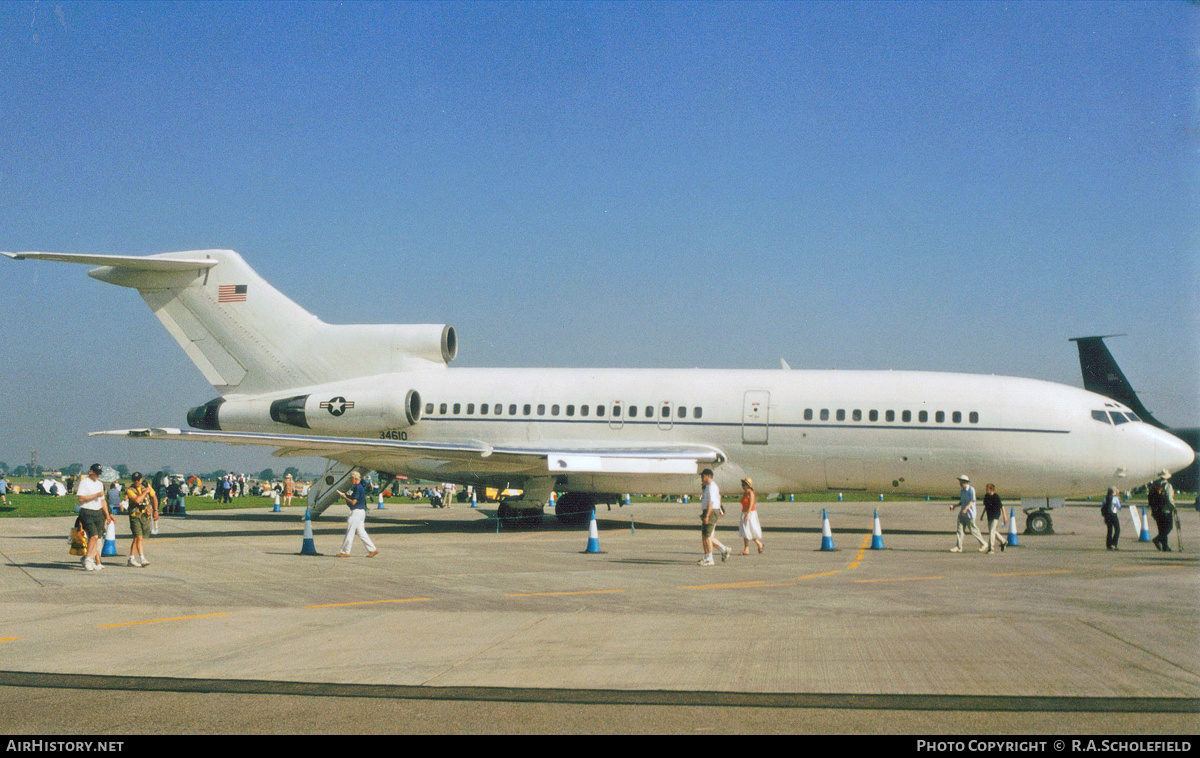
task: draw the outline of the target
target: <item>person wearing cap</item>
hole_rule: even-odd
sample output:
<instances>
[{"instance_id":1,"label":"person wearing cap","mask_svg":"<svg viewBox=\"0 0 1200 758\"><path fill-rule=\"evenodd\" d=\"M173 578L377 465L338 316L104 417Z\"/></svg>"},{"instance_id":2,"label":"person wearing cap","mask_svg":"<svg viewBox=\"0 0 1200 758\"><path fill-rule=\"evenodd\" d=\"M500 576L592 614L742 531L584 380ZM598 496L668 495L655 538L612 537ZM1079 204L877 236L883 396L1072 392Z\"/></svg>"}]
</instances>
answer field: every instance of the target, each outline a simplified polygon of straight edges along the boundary
<instances>
[{"instance_id":1,"label":"person wearing cap","mask_svg":"<svg viewBox=\"0 0 1200 758\"><path fill-rule=\"evenodd\" d=\"M76 492L80 509L79 521L87 536L87 551L81 561L86 571L99 570L103 568L100 558L101 536L108 524L114 521L105 499L105 486L100 480L102 469L98 463L91 466L87 475L81 479Z\"/></svg>"},{"instance_id":2,"label":"person wearing cap","mask_svg":"<svg viewBox=\"0 0 1200 758\"><path fill-rule=\"evenodd\" d=\"M963 551L963 541L965 530L969 528L972 535L981 543L980 552L987 552L989 546L982 536L976 523L976 494L974 489L970 484L969 476L963 475L959 477L960 489L960 502L956 505L951 505L951 510L960 509L957 519L957 545L949 551L958 553Z\"/></svg>"},{"instance_id":3,"label":"person wearing cap","mask_svg":"<svg viewBox=\"0 0 1200 758\"><path fill-rule=\"evenodd\" d=\"M292 474L288 473L285 476L281 493L282 507L289 507L295 494L295 484Z\"/></svg>"},{"instance_id":4,"label":"person wearing cap","mask_svg":"<svg viewBox=\"0 0 1200 758\"><path fill-rule=\"evenodd\" d=\"M713 470L705 468L701 473L701 481L703 489L701 500L704 509L701 514L702 530L702 547L704 555L698 564L704 566L715 566L712 553L714 546L718 548L722 557L722 561L726 561L732 550L721 543L715 536L715 529L718 519L724 512L722 507L719 489L713 479Z\"/></svg>"},{"instance_id":5,"label":"person wearing cap","mask_svg":"<svg viewBox=\"0 0 1200 758\"><path fill-rule=\"evenodd\" d=\"M756 494L753 488L753 481L748 477L741 480L741 485L743 489L743 497L741 501L742 514L739 529L739 535L744 539L744 548L740 555L749 555L749 549L750 541L753 540L757 546L758 553L762 553L764 549L762 538L762 531L756 506Z\"/></svg>"},{"instance_id":6,"label":"person wearing cap","mask_svg":"<svg viewBox=\"0 0 1200 758\"><path fill-rule=\"evenodd\" d=\"M1168 534L1172 531L1175 514L1174 491L1169 481L1171 475L1168 470L1164 469L1158 473L1158 478L1148 486L1147 494L1149 507L1158 529L1158 534L1152 541L1159 551L1171 552L1168 542Z\"/></svg>"},{"instance_id":7,"label":"person wearing cap","mask_svg":"<svg viewBox=\"0 0 1200 758\"><path fill-rule=\"evenodd\" d=\"M151 532L151 519L157 521L158 515L157 498L153 489L140 473L135 472L131 477L132 481L126 495L129 511L130 526L133 537L127 564L134 567L145 567L149 565L144 552L145 537Z\"/></svg>"},{"instance_id":8,"label":"person wearing cap","mask_svg":"<svg viewBox=\"0 0 1200 758\"><path fill-rule=\"evenodd\" d=\"M350 508L347 532L340 552L337 557L349 558L355 534L361 539L368 551L367 558L374 557L379 552L365 530L366 506L366 495L365 488L362 484L360 471L354 470L351 474L351 489L349 493L338 490L338 494L346 501Z\"/></svg>"}]
</instances>

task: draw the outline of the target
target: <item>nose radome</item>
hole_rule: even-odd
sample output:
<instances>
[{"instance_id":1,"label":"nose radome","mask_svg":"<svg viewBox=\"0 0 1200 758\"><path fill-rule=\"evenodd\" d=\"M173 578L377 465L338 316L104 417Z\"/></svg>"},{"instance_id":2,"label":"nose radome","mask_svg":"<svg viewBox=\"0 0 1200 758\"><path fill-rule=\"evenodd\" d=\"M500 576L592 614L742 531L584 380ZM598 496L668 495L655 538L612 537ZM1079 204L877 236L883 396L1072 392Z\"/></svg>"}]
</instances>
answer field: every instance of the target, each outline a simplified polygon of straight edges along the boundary
<instances>
[{"instance_id":1,"label":"nose radome","mask_svg":"<svg viewBox=\"0 0 1200 758\"><path fill-rule=\"evenodd\" d=\"M1174 473L1190 465L1195 458L1195 452L1186 442L1166 432L1161 431L1156 437L1155 448L1157 468L1167 470Z\"/></svg>"}]
</instances>

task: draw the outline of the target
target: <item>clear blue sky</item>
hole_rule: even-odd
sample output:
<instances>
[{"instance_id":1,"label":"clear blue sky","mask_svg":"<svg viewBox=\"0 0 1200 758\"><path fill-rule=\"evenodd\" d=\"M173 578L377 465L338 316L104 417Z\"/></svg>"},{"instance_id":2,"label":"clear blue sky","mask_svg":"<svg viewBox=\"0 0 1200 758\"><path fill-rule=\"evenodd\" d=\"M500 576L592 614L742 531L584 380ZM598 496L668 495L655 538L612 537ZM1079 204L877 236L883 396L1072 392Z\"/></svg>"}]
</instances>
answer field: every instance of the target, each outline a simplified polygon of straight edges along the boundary
<instances>
[{"instance_id":1,"label":"clear blue sky","mask_svg":"<svg viewBox=\"0 0 1200 758\"><path fill-rule=\"evenodd\" d=\"M998 2L888 3L89 3L0 2L0 249L135 254L214 247L235 249L280 289L328 322L451 323L458 329L463 366L697 366L775 368L782 355L794 368L921 369L1021 375L1080 385L1073 336L1128 332L1112 348L1148 407L1169 424L1200 422L1200 279L1197 260L1198 7L1188 3ZM284 467L259 450L88 440L86 431L150 424L183 426L186 408L216 396L134 292L95 282L80 265L0 261L0 459L16 466L36 447L42 464L101 461L182 470Z\"/></svg>"}]
</instances>

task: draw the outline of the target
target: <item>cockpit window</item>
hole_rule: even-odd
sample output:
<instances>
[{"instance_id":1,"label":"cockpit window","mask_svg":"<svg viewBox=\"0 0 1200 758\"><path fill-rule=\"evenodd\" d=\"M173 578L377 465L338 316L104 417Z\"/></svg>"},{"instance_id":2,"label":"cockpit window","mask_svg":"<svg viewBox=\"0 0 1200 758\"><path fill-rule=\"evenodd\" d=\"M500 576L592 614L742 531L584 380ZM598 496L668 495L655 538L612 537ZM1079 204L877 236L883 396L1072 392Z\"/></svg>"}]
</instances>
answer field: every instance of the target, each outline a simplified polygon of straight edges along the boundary
<instances>
[{"instance_id":1,"label":"cockpit window","mask_svg":"<svg viewBox=\"0 0 1200 758\"><path fill-rule=\"evenodd\" d=\"M1092 419L1105 423L1111 423L1107 415L1104 411L1096 410L1091 412Z\"/></svg>"},{"instance_id":2,"label":"cockpit window","mask_svg":"<svg viewBox=\"0 0 1200 758\"><path fill-rule=\"evenodd\" d=\"M1110 411L1109 414L1112 418L1114 424L1119 425L1127 422L1128 420L1122 413Z\"/></svg>"},{"instance_id":3,"label":"cockpit window","mask_svg":"<svg viewBox=\"0 0 1200 758\"><path fill-rule=\"evenodd\" d=\"M1136 421L1140 422L1142 420L1137 415L1130 411L1126 411L1125 414L1131 421Z\"/></svg>"}]
</instances>

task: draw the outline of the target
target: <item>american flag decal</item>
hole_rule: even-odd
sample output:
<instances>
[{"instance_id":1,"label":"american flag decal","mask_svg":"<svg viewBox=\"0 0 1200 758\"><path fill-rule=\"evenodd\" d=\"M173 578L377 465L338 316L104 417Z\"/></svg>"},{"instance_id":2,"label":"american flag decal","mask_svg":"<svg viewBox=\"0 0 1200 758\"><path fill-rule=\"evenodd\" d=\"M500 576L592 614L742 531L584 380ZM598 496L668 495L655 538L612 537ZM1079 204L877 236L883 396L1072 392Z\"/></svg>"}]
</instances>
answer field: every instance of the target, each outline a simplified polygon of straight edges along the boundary
<instances>
[{"instance_id":1,"label":"american flag decal","mask_svg":"<svg viewBox=\"0 0 1200 758\"><path fill-rule=\"evenodd\" d=\"M247 285L219 285L218 292L218 303L237 302L246 302L247 298Z\"/></svg>"}]
</instances>

